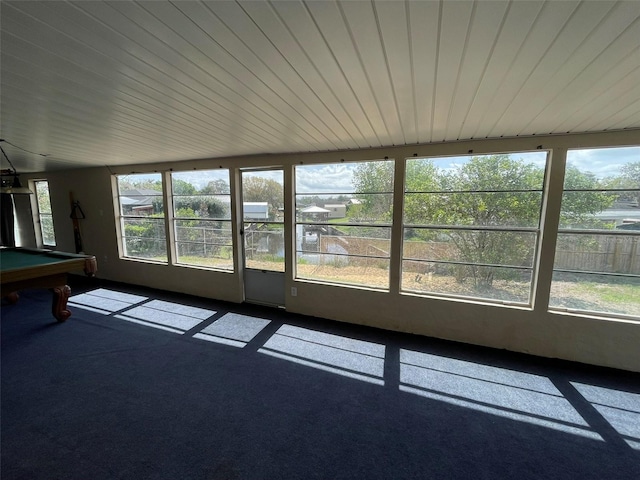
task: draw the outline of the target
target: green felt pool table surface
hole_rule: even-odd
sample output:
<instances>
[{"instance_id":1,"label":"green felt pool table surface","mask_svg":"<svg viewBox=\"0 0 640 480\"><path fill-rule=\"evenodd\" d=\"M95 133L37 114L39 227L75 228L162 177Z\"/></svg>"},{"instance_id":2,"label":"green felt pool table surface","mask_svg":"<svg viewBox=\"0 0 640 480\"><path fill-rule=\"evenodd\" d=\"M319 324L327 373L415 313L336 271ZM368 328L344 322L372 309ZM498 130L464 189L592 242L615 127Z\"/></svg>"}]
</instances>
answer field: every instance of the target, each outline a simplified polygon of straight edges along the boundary
<instances>
[{"instance_id":1,"label":"green felt pool table surface","mask_svg":"<svg viewBox=\"0 0 640 480\"><path fill-rule=\"evenodd\" d=\"M50 288L54 294L52 312L59 321L63 321L70 316L70 312L65 308L71 290L67 285L67 273L82 269L86 275L93 276L97 270L97 264L94 256L52 251L48 250L13 247L0 248L0 274L1 296L9 298L10 302L14 303L18 300L17 291L30 288Z\"/></svg>"},{"instance_id":2,"label":"green felt pool table surface","mask_svg":"<svg viewBox=\"0 0 640 480\"><path fill-rule=\"evenodd\" d=\"M0 249L0 268L2 272L15 269L52 263L59 262L62 260L68 259L68 257L59 255L52 252L43 251L8 249Z\"/></svg>"}]
</instances>

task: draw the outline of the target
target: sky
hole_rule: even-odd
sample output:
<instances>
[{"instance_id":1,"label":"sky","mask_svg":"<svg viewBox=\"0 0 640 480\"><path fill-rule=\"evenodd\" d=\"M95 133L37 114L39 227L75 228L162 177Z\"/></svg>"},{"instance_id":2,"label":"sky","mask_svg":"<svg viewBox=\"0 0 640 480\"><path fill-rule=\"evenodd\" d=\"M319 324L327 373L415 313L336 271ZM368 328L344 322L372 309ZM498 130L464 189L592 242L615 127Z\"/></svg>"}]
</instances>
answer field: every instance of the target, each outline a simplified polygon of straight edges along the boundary
<instances>
[{"instance_id":1,"label":"sky","mask_svg":"<svg viewBox=\"0 0 640 480\"><path fill-rule=\"evenodd\" d=\"M296 167L297 192L310 193L346 193L353 192L352 176L357 163L333 163L335 164L305 165ZM640 162L640 147L618 147L616 148L570 150L567 155L567 163L594 174L599 178L617 175L623 165L635 162ZM198 170L176 173L183 180L189 181L199 188L203 187L210 181L222 178L229 180L226 169L216 169L214 170ZM451 169L461 165L471 157L469 156L434 157L435 164L444 169ZM533 151L512 154L517 157L542 167L546 160L547 151ZM271 171L265 170L258 174L263 177L282 181L282 173L278 171Z\"/></svg>"},{"instance_id":2,"label":"sky","mask_svg":"<svg viewBox=\"0 0 640 480\"><path fill-rule=\"evenodd\" d=\"M567 163L580 169L589 171L595 174L599 178L618 175L622 166L629 163L640 162L640 147L627 147L623 148L593 149L569 150L567 156Z\"/></svg>"}]
</instances>

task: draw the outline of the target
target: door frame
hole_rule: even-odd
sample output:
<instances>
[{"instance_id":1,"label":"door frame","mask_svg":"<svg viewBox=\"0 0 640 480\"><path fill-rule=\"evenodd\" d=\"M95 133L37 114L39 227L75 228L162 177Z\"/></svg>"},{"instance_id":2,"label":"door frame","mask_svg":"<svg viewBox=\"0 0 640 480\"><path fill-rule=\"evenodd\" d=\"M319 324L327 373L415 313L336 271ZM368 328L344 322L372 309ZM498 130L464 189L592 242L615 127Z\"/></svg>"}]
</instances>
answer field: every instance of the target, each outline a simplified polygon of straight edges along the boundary
<instances>
[{"instance_id":1,"label":"door frame","mask_svg":"<svg viewBox=\"0 0 640 480\"><path fill-rule=\"evenodd\" d=\"M244 302L284 308L285 302L286 266L289 244L286 233L286 210L285 208L285 218L280 222L267 221L263 223L272 223L281 224L283 228L283 251L285 271L259 269L247 267L246 235L245 227L244 174L272 171L282 172L283 206L287 204L285 195L286 187L286 172L284 166L271 166L267 167L260 167L239 169L239 210L240 226L239 235L240 239L241 273Z\"/></svg>"}]
</instances>

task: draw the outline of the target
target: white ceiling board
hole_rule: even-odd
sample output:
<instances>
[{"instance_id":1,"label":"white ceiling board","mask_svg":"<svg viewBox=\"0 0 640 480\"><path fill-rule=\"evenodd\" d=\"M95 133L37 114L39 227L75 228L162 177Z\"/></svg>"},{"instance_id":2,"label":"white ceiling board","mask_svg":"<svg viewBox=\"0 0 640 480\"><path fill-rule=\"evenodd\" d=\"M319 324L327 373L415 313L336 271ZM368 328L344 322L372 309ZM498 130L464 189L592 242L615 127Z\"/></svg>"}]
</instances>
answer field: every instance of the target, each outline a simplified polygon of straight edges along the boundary
<instances>
[{"instance_id":1,"label":"white ceiling board","mask_svg":"<svg viewBox=\"0 0 640 480\"><path fill-rule=\"evenodd\" d=\"M306 119L311 115L317 117L317 128L328 138L337 139L335 148L346 148L353 146L351 137L342 123L333 112L335 108L339 108L338 104L329 105L324 99L331 99L330 88L322 82L315 72L315 68L292 34L290 30L278 13L269 2L251 2L243 5L245 11L261 32L270 31L269 42L279 55L278 62L274 61L274 67L283 84L291 86L295 93L297 104L302 100L309 107L301 112Z\"/></svg>"},{"instance_id":2,"label":"white ceiling board","mask_svg":"<svg viewBox=\"0 0 640 480\"><path fill-rule=\"evenodd\" d=\"M389 87L393 96L393 113L397 120L400 131L394 135L395 139L402 138L402 143L417 143L416 101L413 75L407 73L412 71L412 63L408 11L406 3L396 3L383 1L374 3L374 15L378 18L377 25L382 43L381 46L387 70L388 79L390 83Z\"/></svg>"},{"instance_id":3,"label":"white ceiling board","mask_svg":"<svg viewBox=\"0 0 640 480\"><path fill-rule=\"evenodd\" d=\"M470 139L640 128L640 1L509 1L401 1L371 0L330 2L314 0L224 1L5 1L0 2L1 40L0 136L23 149L8 146L5 150L18 170L32 171L280 153L315 152Z\"/></svg>"},{"instance_id":4,"label":"white ceiling board","mask_svg":"<svg viewBox=\"0 0 640 480\"><path fill-rule=\"evenodd\" d=\"M590 36L593 30L611 10L611 4L604 2L592 2L588 4L578 4L557 34L529 77L524 81L518 94L508 106L499 122L494 126L494 130L505 130L511 125L517 124L520 129L516 134L522 134L528 127L527 122L522 122L522 111L534 116L547 106L549 101L558 95L558 88L562 88L563 83L551 83L552 78L561 76L566 71L565 64L576 55L580 45Z\"/></svg>"},{"instance_id":5,"label":"white ceiling board","mask_svg":"<svg viewBox=\"0 0 640 480\"><path fill-rule=\"evenodd\" d=\"M457 79L456 94L452 103L445 130L449 139L454 133L456 139L460 138L465 124L468 118L471 106L477 96L481 84L489 67L489 63L505 21L509 4L501 2L483 2L476 5L470 25L464 59Z\"/></svg>"},{"instance_id":6,"label":"white ceiling board","mask_svg":"<svg viewBox=\"0 0 640 480\"><path fill-rule=\"evenodd\" d=\"M502 93L502 88L511 74L510 70L539 14L543 4L538 2L508 2L506 16L497 33L497 41L491 48L491 55L487 63L487 67L482 75L481 82L469 106L469 111L457 138L482 138L488 134L487 127L497 110L493 104Z\"/></svg>"},{"instance_id":7,"label":"white ceiling board","mask_svg":"<svg viewBox=\"0 0 640 480\"><path fill-rule=\"evenodd\" d=\"M343 73L332 52L328 47L327 42L312 16L303 2L292 1L287 3L281 2L272 5L276 14L290 35L292 41L299 49L293 62L298 73L302 75L314 93L319 97L349 135L352 145L356 148L370 146L365 139L373 137L374 133L361 108L351 91Z\"/></svg>"},{"instance_id":8,"label":"white ceiling board","mask_svg":"<svg viewBox=\"0 0 640 480\"><path fill-rule=\"evenodd\" d=\"M517 100L523 88L545 57L556 40L558 36L578 6L580 2L568 1L557 2L557 5L546 2L540 11L508 70L505 80L501 85L499 94L495 98L491 106L493 112L491 119L486 119L479 131L479 136L487 137L512 136L519 132L519 124L523 122L524 116L520 116L510 123L505 122L505 114L510 105Z\"/></svg>"},{"instance_id":9,"label":"white ceiling board","mask_svg":"<svg viewBox=\"0 0 640 480\"><path fill-rule=\"evenodd\" d=\"M379 19L374 3L369 4L369 8L364 8L356 2L346 2L340 5L344 19L358 56L362 64L366 82L373 94L378 112L380 112L382 121L392 144L406 144L398 112L398 106L391 80L391 74L384 43L380 32L379 21L384 22L386 18ZM396 32L398 36L407 36L401 29L400 31Z\"/></svg>"},{"instance_id":10,"label":"white ceiling board","mask_svg":"<svg viewBox=\"0 0 640 480\"><path fill-rule=\"evenodd\" d=\"M539 100L539 108L531 109L531 119L521 132L569 132L575 123L566 124L566 120L587 102L602 93L618 80L625 77L629 70L640 66L640 2L617 4L604 2L605 6L611 7L606 14L594 28L588 30L588 34L567 59L553 74L545 86L535 98ZM595 14L596 1L585 4Z\"/></svg>"},{"instance_id":11,"label":"white ceiling board","mask_svg":"<svg viewBox=\"0 0 640 480\"><path fill-rule=\"evenodd\" d=\"M324 107L301 79L282 52L275 47L270 36L277 36L272 29L267 36L247 13L241 4L230 2L220 2L209 6L215 5L215 14L233 34L231 54L244 56L237 58L252 71L259 71L259 77L279 98L286 112L314 141L324 144L326 148L341 148L345 146L332 133L323 115Z\"/></svg>"},{"instance_id":12,"label":"white ceiling board","mask_svg":"<svg viewBox=\"0 0 640 480\"><path fill-rule=\"evenodd\" d=\"M188 19L191 24L197 27L192 31L186 25L180 32L190 43L195 34L195 41L212 60L223 68L230 76L212 72L213 78L225 78L225 85L238 90L252 103L256 103L262 111L261 117L279 131L274 138L292 143L291 148L305 149L303 145L322 144L326 148L332 146L322 143L328 141L309 118L301 114L292 101L289 87L278 79L269 63L261 55L250 48L244 40L240 38L235 30L247 26L247 38L251 34L259 37L258 44L264 43L265 38L239 7L231 11L211 11L211 8L196 2L180 2L175 5ZM175 13L162 11L164 21L172 23ZM235 13L243 22L242 26L236 25L231 16ZM223 13L227 18L220 18Z\"/></svg>"},{"instance_id":13,"label":"white ceiling board","mask_svg":"<svg viewBox=\"0 0 640 480\"><path fill-rule=\"evenodd\" d=\"M461 81L460 77L469 42L470 25L475 14L477 2L445 2L442 7L439 25L439 34L438 51L436 63L436 73L435 100L433 106L433 116L432 141L445 141L448 136L447 127L458 87Z\"/></svg>"},{"instance_id":14,"label":"white ceiling board","mask_svg":"<svg viewBox=\"0 0 640 480\"><path fill-rule=\"evenodd\" d=\"M346 78L349 90L365 113L366 121L370 125L374 135L367 139L369 146L392 145L393 141L383 118L383 113L379 109L375 94L372 90L360 53L352 37L351 30L345 19L341 5L328 2L317 2L308 2L308 8L320 30L324 33L324 37L338 64L341 72ZM365 5L364 10L369 9L370 5Z\"/></svg>"},{"instance_id":15,"label":"white ceiling board","mask_svg":"<svg viewBox=\"0 0 640 480\"><path fill-rule=\"evenodd\" d=\"M412 85L415 91L415 112L417 129L416 136L416 143L427 143L433 140L433 113L434 109L436 68L439 42L439 21L442 4L438 2L416 2L407 4L410 29L410 41Z\"/></svg>"}]
</instances>

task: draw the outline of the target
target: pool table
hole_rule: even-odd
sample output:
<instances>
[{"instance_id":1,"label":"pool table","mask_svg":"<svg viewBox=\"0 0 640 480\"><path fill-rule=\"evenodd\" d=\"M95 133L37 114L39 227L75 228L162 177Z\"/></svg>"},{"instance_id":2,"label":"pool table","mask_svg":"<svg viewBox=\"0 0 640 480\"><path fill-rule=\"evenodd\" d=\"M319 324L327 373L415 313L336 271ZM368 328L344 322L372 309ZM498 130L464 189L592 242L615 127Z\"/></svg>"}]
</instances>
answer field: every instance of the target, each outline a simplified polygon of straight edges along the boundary
<instances>
[{"instance_id":1,"label":"pool table","mask_svg":"<svg viewBox=\"0 0 640 480\"><path fill-rule=\"evenodd\" d=\"M33 288L48 288L53 292L52 312L54 317L60 322L64 322L72 313L67 309L67 302L71 291L67 283L67 276L69 272L83 270L86 275L93 276L97 270L97 263L94 256L53 251L49 250L12 247L2 247L0 251L0 276L1 290L0 295L7 298L12 303L18 302L18 290Z\"/></svg>"}]
</instances>

